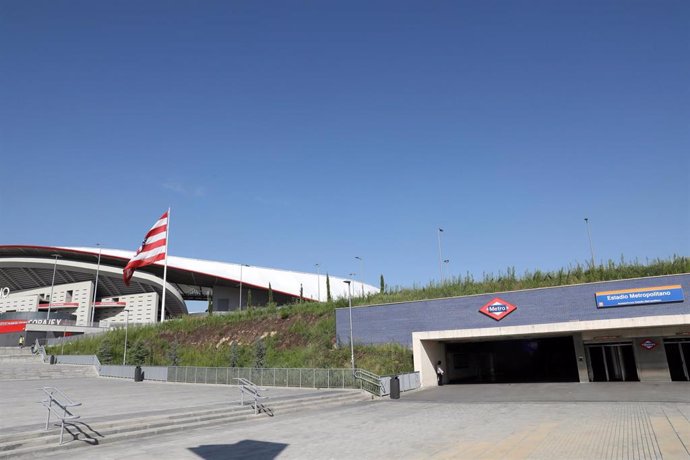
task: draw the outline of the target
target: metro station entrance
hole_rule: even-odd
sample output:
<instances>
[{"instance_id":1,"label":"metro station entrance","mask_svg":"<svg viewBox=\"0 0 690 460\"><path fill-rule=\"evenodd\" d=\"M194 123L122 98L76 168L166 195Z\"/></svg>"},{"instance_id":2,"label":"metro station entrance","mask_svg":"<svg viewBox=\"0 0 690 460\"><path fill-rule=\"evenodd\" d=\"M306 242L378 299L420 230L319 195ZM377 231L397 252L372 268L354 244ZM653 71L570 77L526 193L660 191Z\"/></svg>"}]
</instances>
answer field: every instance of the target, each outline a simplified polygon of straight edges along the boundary
<instances>
[{"instance_id":1,"label":"metro station entrance","mask_svg":"<svg viewBox=\"0 0 690 460\"><path fill-rule=\"evenodd\" d=\"M572 336L562 337L540 338L464 343L446 343L446 353L448 364L447 377L450 383L500 383L575 382L579 381L575 351Z\"/></svg>"},{"instance_id":2,"label":"metro station entrance","mask_svg":"<svg viewBox=\"0 0 690 460\"><path fill-rule=\"evenodd\" d=\"M626 381L639 381L634 355L633 347L631 343L607 343L603 344L594 344L586 345L588 360L588 366L590 381L595 382Z\"/></svg>"},{"instance_id":3,"label":"metro station entrance","mask_svg":"<svg viewBox=\"0 0 690 460\"><path fill-rule=\"evenodd\" d=\"M690 339L665 339L664 344L670 373L672 381L690 381Z\"/></svg>"}]
</instances>

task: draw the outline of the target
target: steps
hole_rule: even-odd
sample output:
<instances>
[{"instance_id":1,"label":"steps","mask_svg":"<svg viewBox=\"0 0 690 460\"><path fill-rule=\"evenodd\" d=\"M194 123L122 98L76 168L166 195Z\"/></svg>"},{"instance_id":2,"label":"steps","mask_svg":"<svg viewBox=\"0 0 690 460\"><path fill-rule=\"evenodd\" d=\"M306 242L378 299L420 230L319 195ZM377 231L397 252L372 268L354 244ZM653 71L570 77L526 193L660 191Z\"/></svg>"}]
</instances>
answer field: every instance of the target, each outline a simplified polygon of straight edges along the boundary
<instances>
[{"instance_id":1,"label":"steps","mask_svg":"<svg viewBox=\"0 0 690 460\"><path fill-rule=\"evenodd\" d=\"M28 347L22 350L16 347L11 348L0 348L0 381L23 380L52 379L94 377L98 375L93 366L88 365L51 365L43 363L40 355L33 355Z\"/></svg>"},{"instance_id":2,"label":"steps","mask_svg":"<svg viewBox=\"0 0 690 460\"><path fill-rule=\"evenodd\" d=\"M48 431L32 431L0 436L0 458L25 458L38 457L61 449L87 449L91 446L126 440L130 442L134 439L231 423L253 420L270 416L281 416L294 412L312 411L345 404L353 404L372 399L364 392L343 390L345 391L317 391L297 396L269 399L264 404L268 410L255 415L251 405L240 406L238 402L167 411L163 413L133 414L117 419L80 420L72 426L66 425L63 445L59 446L60 427L53 427Z\"/></svg>"}]
</instances>

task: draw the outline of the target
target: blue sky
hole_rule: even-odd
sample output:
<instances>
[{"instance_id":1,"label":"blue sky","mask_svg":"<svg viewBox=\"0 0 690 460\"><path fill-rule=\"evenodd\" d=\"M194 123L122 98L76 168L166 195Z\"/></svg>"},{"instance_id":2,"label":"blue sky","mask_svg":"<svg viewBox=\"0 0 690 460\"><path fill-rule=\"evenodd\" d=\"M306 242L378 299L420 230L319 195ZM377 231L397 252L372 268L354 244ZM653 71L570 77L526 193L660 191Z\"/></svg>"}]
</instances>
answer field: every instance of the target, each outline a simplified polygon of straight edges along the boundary
<instances>
[{"instance_id":1,"label":"blue sky","mask_svg":"<svg viewBox=\"0 0 690 460\"><path fill-rule=\"evenodd\" d=\"M171 205L171 254L305 271L323 270L341 276L364 269L365 281L376 285L381 273L390 285L409 286L439 279L437 228L444 228L442 246L448 275L534 269L554 269L590 259L584 216L589 218L597 261L689 255L690 173L690 1L553 1L363 2L21 1L0 2L0 244L94 246L135 250L150 225Z\"/></svg>"}]
</instances>

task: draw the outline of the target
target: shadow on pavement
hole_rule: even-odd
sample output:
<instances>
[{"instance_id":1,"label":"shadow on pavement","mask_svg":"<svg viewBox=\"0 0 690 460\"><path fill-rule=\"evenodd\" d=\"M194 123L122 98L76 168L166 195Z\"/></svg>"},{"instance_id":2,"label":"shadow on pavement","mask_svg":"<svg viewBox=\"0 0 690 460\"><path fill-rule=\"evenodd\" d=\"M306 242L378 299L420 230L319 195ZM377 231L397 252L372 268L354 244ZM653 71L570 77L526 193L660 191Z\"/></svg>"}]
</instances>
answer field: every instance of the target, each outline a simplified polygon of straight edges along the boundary
<instances>
[{"instance_id":1,"label":"shadow on pavement","mask_svg":"<svg viewBox=\"0 0 690 460\"><path fill-rule=\"evenodd\" d=\"M254 459L267 460L276 458L289 444L250 440L244 440L234 444L203 445L188 449L193 453L206 460L235 459Z\"/></svg>"}]
</instances>

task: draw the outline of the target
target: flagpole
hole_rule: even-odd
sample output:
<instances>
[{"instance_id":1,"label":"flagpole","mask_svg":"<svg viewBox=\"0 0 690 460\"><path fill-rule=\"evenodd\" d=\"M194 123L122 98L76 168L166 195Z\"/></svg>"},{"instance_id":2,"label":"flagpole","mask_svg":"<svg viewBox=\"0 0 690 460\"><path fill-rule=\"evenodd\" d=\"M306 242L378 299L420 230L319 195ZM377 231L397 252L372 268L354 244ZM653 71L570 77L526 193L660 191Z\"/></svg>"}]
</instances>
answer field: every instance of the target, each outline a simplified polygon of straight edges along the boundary
<instances>
[{"instance_id":1,"label":"flagpole","mask_svg":"<svg viewBox=\"0 0 690 460\"><path fill-rule=\"evenodd\" d=\"M160 320L161 324L165 319L165 310L166 292L167 276L168 254L168 248L170 240L170 206L167 212L167 218L166 241L165 251L164 266L164 270L162 290L162 304Z\"/></svg>"}]
</instances>

